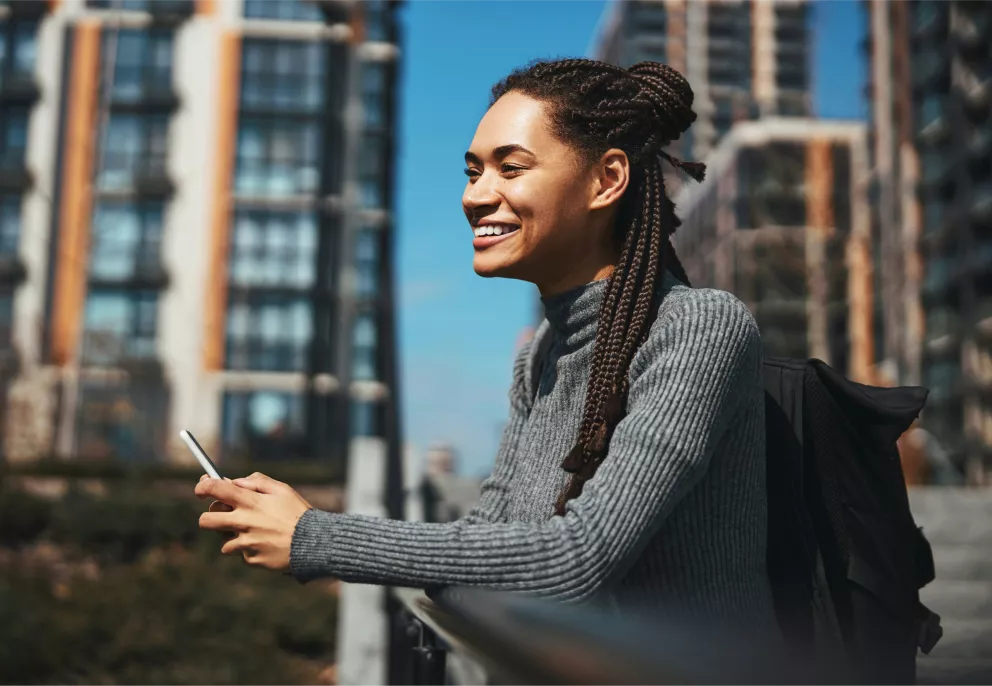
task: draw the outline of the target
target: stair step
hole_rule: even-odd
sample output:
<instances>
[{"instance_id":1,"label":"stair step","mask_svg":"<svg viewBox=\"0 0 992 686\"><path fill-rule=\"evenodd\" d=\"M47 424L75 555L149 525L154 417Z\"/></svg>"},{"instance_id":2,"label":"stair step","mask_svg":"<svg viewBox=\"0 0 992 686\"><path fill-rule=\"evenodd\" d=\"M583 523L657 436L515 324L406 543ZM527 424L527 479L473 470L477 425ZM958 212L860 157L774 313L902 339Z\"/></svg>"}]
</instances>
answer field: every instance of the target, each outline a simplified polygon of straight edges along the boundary
<instances>
[{"instance_id":1,"label":"stair step","mask_svg":"<svg viewBox=\"0 0 992 686\"><path fill-rule=\"evenodd\" d=\"M942 543L933 545L937 579L941 581L948 580L987 580L992 581L992 546L987 549L980 546L968 546Z\"/></svg>"},{"instance_id":2,"label":"stair step","mask_svg":"<svg viewBox=\"0 0 992 686\"><path fill-rule=\"evenodd\" d=\"M919 655L917 662L917 684L992 684L992 658L970 659L942 658L933 656Z\"/></svg>"},{"instance_id":3,"label":"stair step","mask_svg":"<svg viewBox=\"0 0 992 686\"><path fill-rule=\"evenodd\" d=\"M945 659L951 658L966 659L989 658L992 654L992 619L984 618L967 620L951 619L942 620L944 635L932 651L931 657Z\"/></svg>"},{"instance_id":4,"label":"stair step","mask_svg":"<svg viewBox=\"0 0 992 686\"><path fill-rule=\"evenodd\" d=\"M945 580L939 579L920 591L921 599L924 604L943 618L957 620L984 619L992 617L992 581L960 580Z\"/></svg>"}]
</instances>

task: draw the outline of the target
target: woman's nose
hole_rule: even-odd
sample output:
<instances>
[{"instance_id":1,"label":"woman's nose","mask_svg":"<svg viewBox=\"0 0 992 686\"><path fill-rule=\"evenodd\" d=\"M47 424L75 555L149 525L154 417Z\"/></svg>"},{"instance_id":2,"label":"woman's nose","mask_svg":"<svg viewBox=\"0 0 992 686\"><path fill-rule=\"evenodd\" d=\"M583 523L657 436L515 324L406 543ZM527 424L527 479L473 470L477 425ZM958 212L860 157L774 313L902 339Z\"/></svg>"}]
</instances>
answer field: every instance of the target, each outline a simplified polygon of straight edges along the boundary
<instances>
[{"instance_id":1,"label":"woman's nose","mask_svg":"<svg viewBox=\"0 0 992 686\"><path fill-rule=\"evenodd\" d=\"M486 178L487 175L483 174L473 183L468 186L463 195L463 204L467 213L471 216L488 207L498 206L500 203L500 198L493 186Z\"/></svg>"}]
</instances>

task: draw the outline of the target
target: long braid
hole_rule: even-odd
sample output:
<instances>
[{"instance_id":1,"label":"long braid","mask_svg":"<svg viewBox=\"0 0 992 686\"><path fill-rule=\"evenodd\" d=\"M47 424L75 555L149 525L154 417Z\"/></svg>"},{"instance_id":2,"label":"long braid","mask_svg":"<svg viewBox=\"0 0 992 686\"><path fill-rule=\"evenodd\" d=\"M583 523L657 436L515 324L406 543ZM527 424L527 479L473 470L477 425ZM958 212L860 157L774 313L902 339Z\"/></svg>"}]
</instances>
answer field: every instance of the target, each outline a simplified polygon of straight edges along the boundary
<instances>
[{"instance_id":1,"label":"long braid","mask_svg":"<svg viewBox=\"0 0 992 686\"><path fill-rule=\"evenodd\" d=\"M627 69L585 58L538 62L511 74L492 89L492 101L511 91L519 91L548 103L553 132L593 161L611 147L625 151L631 164L631 180L617 213L616 236L621 253L606 287L601 306L583 412L575 446L564 459L563 468L572 474L556 503L554 514L564 515L566 502L580 495L584 486L606 455L612 434L625 413L629 368L635 354L646 339L657 310L660 276L667 267L682 282L690 283L670 241L680 223L666 191L661 165L664 160L698 180L703 180L704 165L680 161L662 150L677 139L695 119L692 90L680 73L663 64L645 61Z\"/></svg>"}]
</instances>

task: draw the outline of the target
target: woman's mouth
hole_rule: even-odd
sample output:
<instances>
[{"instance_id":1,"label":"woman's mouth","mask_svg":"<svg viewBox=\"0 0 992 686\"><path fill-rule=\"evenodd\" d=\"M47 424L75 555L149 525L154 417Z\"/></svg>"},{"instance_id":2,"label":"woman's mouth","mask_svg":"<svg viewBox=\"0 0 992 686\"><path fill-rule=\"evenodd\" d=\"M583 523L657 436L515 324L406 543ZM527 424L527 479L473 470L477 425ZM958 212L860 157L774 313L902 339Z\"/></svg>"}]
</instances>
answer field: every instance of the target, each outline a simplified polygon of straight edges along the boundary
<instances>
[{"instance_id":1,"label":"woman's mouth","mask_svg":"<svg viewBox=\"0 0 992 686\"><path fill-rule=\"evenodd\" d=\"M504 241L518 231L520 227L514 224L504 224L488 224L475 227L473 230L475 237L473 241L473 247L476 249L483 249Z\"/></svg>"}]
</instances>

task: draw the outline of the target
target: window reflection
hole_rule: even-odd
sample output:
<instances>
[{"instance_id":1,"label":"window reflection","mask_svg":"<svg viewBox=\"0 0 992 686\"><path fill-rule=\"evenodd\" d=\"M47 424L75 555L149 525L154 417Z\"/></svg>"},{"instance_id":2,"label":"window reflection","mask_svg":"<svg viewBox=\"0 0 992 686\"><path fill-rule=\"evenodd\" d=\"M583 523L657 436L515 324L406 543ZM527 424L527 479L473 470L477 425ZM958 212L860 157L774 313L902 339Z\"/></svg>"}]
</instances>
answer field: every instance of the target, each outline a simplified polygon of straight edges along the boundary
<instances>
[{"instance_id":1,"label":"window reflection","mask_svg":"<svg viewBox=\"0 0 992 686\"><path fill-rule=\"evenodd\" d=\"M88 364L101 365L114 365L125 359L154 358L157 322L158 293L150 291L129 291L95 290L88 294L84 313L85 335L83 357Z\"/></svg>"},{"instance_id":2,"label":"window reflection","mask_svg":"<svg viewBox=\"0 0 992 686\"><path fill-rule=\"evenodd\" d=\"M236 214L230 264L231 284L238 286L283 286L307 288L314 284L315 278L317 243L317 227L314 215L309 212L268 212L252 210L241 210Z\"/></svg>"},{"instance_id":3,"label":"window reflection","mask_svg":"<svg viewBox=\"0 0 992 686\"><path fill-rule=\"evenodd\" d=\"M158 268L160 264L160 250L162 234L162 209L160 205L113 204L100 204L94 216L90 272L92 278L110 280L128 280Z\"/></svg>"},{"instance_id":4,"label":"window reflection","mask_svg":"<svg viewBox=\"0 0 992 686\"><path fill-rule=\"evenodd\" d=\"M294 296L263 295L247 302L236 300L229 305L226 330L227 368L234 369L268 371L305 371L307 364L307 354L312 336L312 306L305 298Z\"/></svg>"},{"instance_id":5,"label":"window reflection","mask_svg":"<svg viewBox=\"0 0 992 686\"><path fill-rule=\"evenodd\" d=\"M319 180L318 156L320 141L319 127L314 123L303 123L296 121L276 121L269 119L243 117L239 129L236 168L235 188L238 193L255 196L282 196L314 193L318 190Z\"/></svg>"}]
</instances>

